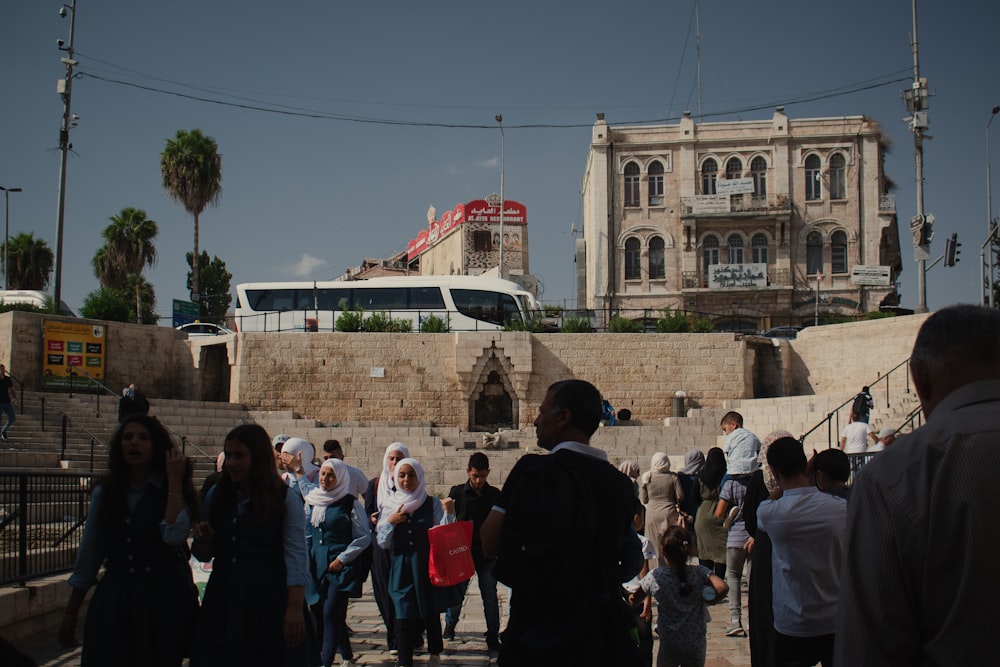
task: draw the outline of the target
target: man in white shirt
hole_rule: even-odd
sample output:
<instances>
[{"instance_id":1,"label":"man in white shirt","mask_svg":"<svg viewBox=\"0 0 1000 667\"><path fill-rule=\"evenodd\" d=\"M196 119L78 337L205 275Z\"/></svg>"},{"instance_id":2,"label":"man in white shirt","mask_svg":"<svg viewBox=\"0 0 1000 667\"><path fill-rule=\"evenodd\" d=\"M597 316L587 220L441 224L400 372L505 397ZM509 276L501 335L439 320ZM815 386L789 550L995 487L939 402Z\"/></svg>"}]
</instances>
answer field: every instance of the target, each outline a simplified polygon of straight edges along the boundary
<instances>
[{"instance_id":1,"label":"man in white shirt","mask_svg":"<svg viewBox=\"0 0 1000 667\"><path fill-rule=\"evenodd\" d=\"M879 442L874 430L870 424L862 420L852 411L850 417L850 423L842 430L840 441L840 449L847 454L865 454L868 448L867 441L869 437L873 440L873 444Z\"/></svg>"},{"instance_id":2,"label":"man in white shirt","mask_svg":"<svg viewBox=\"0 0 1000 667\"><path fill-rule=\"evenodd\" d=\"M781 489L760 505L757 512L758 528L768 533L772 542L772 583L775 638L775 663L778 667L807 666L820 663L825 667L832 667L841 570L846 527L847 501L822 492L812 485L806 473L807 460L801 443L793 438L780 438L767 449L767 460Z\"/></svg>"}]
</instances>

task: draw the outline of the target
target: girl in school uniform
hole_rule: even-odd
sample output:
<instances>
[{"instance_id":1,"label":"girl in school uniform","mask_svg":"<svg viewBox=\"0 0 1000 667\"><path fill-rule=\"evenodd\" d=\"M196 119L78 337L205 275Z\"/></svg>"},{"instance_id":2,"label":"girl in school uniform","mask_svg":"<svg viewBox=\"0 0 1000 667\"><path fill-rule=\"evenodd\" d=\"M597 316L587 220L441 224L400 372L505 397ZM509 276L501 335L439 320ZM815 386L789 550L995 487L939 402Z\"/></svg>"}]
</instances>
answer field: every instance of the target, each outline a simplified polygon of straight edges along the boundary
<instances>
[{"instance_id":1,"label":"girl in school uniform","mask_svg":"<svg viewBox=\"0 0 1000 667\"><path fill-rule=\"evenodd\" d=\"M191 625L198 607L197 590L192 580L186 541L197 504L191 467L159 421L142 413L125 417L109 444L108 473L94 490L76 565L69 581L72 591L60 631L61 644L72 647L79 609L90 586L98 585L87 614L81 666L178 667L190 649ZM98 570L106 562L105 575L97 582Z\"/></svg>"},{"instance_id":2,"label":"girl in school uniform","mask_svg":"<svg viewBox=\"0 0 1000 667\"><path fill-rule=\"evenodd\" d=\"M206 497L204 514L210 519L195 526L194 555L204 561L214 556L213 571L207 584L190 663L191 667L243 667L250 665L313 667L320 661L305 613L304 590L308 580L303 499L283 483L276 470L269 436L261 426L246 423L233 429L224 440L225 463L222 476Z\"/></svg>"},{"instance_id":3,"label":"girl in school uniform","mask_svg":"<svg viewBox=\"0 0 1000 667\"><path fill-rule=\"evenodd\" d=\"M411 667L413 663L413 649L422 626L426 628L430 665L438 665L443 647L440 614L455 602L450 594L455 588L439 588L431 585L428 573L429 555L428 529L434 526L454 522L454 500L447 499L447 511L436 497L427 495L424 470L416 459L404 458L396 463L394 476L397 490L384 506L377 527L377 542L379 547L388 551L390 556L389 590L394 606L397 626L396 635L399 667Z\"/></svg>"}]
</instances>

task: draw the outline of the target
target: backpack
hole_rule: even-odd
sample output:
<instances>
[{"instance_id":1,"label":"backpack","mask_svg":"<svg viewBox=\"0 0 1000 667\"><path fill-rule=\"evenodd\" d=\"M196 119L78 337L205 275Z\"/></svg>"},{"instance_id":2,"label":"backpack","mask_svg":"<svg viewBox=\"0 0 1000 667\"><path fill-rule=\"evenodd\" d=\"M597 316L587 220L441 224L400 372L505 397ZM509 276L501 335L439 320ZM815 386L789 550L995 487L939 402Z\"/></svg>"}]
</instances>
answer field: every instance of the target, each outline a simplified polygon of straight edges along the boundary
<instances>
[{"instance_id":1,"label":"backpack","mask_svg":"<svg viewBox=\"0 0 1000 667\"><path fill-rule=\"evenodd\" d=\"M868 413L869 409L867 396L862 392L857 395L854 399L852 407L854 414L860 417Z\"/></svg>"}]
</instances>

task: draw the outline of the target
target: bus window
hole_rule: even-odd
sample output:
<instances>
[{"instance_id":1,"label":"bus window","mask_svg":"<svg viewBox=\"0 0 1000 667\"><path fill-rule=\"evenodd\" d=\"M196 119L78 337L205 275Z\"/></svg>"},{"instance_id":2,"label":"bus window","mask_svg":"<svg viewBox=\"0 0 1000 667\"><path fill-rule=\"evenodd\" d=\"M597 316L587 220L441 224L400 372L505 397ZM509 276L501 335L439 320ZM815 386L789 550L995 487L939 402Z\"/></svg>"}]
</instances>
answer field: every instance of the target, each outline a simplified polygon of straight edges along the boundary
<instances>
[{"instance_id":1,"label":"bus window","mask_svg":"<svg viewBox=\"0 0 1000 667\"><path fill-rule=\"evenodd\" d=\"M380 287L378 288L355 289L355 299L358 305L365 311L382 311L401 310L407 308L407 287Z\"/></svg>"},{"instance_id":2,"label":"bus window","mask_svg":"<svg viewBox=\"0 0 1000 667\"><path fill-rule=\"evenodd\" d=\"M488 291L451 288L451 294L457 309L463 315L479 320L499 325L503 325L510 321L520 322L521 318L516 301L511 295Z\"/></svg>"},{"instance_id":3,"label":"bus window","mask_svg":"<svg viewBox=\"0 0 1000 667\"><path fill-rule=\"evenodd\" d=\"M351 290L344 288L320 288L316 290L317 292L317 306L319 310L329 310L334 311L351 309Z\"/></svg>"},{"instance_id":4,"label":"bus window","mask_svg":"<svg viewBox=\"0 0 1000 667\"><path fill-rule=\"evenodd\" d=\"M409 308L426 310L429 309L445 309L445 304L441 292L440 287L415 287L409 289Z\"/></svg>"}]
</instances>

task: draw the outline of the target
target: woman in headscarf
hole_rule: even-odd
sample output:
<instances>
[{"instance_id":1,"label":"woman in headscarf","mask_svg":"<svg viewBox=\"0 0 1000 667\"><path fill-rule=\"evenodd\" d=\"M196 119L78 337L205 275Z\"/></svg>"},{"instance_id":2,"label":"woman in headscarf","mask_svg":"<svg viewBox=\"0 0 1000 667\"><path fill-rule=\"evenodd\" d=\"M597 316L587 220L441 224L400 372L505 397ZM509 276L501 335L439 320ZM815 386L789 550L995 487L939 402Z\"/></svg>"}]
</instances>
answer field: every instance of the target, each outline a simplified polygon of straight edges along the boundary
<instances>
[{"instance_id":1,"label":"woman in headscarf","mask_svg":"<svg viewBox=\"0 0 1000 667\"><path fill-rule=\"evenodd\" d=\"M321 641L321 660L325 667L332 665L335 653L339 651L345 665L355 665L346 622L348 598L361 596L364 572L359 567L362 555L371 541L371 533L363 505L350 493L351 479L347 464L334 457L323 462L318 476L319 486L305 497L308 512L309 558L311 581L306 594Z\"/></svg>"},{"instance_id":2,"label":"woman in headscarf","mask_svg":"<svg viewBox=\"0 0 1000 667\"><path fill-rule=\"evenodd\" d=\"M705 456L700 450L693 448L685 452L684 464L677 472L684 495L683 499L680 504L680 510L685 521L685 526L695 535L694 519L701 501L697 476L705 466ZM696 556L698 551L693 547L693 551Z\"/></svg>"},{"instance_id":3,"label":"woman in headscarf","mask_svg":"<svg viewBox=\"0 0 1000 667\"><path fill-rule=\"evenodd\" d=\"M656 548L658 561L661 565L665 564L662 548L663 536L669 527L677 524L680 515L679 504L684 499L684 493L677 475L670 471L670 462L666 454L658 452L651 456L651 469L640 476L640 499L646 508L646 519L645 534L653 543Z\"/></svg>"},{"instance_id":4,"label":"woman in headscarf","mask_svg":"<svg viewBox=\"0 0 1000 667\"><path fill-rule=\"evenodd\" d=\"M638 479L640 473L640 468L638 462L634 460L624 460L619 466L619 471L626 475L631 480L635 490L636 498L639 494Z\"/></svg>"},{"instance_id":5,"label":"woman in headscarf","mask_svg":"<svg viewBox=\"0 0 1000 667\"><path fill-rule=\"evenodd\" d=\"M378 522L377 537L378 546L387 551L390 557L389 589L393 600L398 627L397 640L399 667L411 667L413 663L413 651L422 626L427 630L427 646L431 665L438 665L443 646L440 616L452 602L448 595L450 589L431 586L428 568L430 547L427 530L434 526L454 522L454 513L446 514L441 501L427 493L423 466L414 458L405 458L397 462L394 473L397 490L386 503Z\"/></svg>"},{"instance_id":6,"label":"woman in headscarf","mask_svg":"<svg viewBox=\"0 0 1000 667\"><path fill-rule=\"evenodd\" d=\"M373 543L379 517L386 502L396 490L396 484L393 475L397 462L410 456L408 446L401 442L394 442L386 447L383 458L383 466L380 473L369 481L367 489L364 494L364 503L365 511L369 519ZM372 554L371 579L373 592L379 612L386 629L387 646L390 651L396 651L395 617L391 598L389 594L388 583L390 561L387 554L383 549L375 548Z\"/></svg>"},{"instance_id":7,"label":"woman in headscarf","mask_svg":"<svg viewBox=\"0 0 1000 667\"><path fill-rule=\"evenodd\" d=\"M750 539L748 546L751 562L748 589L748 613L751 659L754 667L769 667L775 664L772 599L772 572L771 567L772 545L767 534L757 528L757 510L760 504L779 488L766 456L768 448L777 440L786 437L794 437L786 430L777 430L768 434L762 441L758 459L761 467L750 475L744 503L743 516Z\"/></svg>"},{"instance_id":8,"label":"woman in headscarf","mask_svg":"<svg viewBox=\"0 0 1000 667\"><path fill-rule=\"evenodd\" d=\"M723 527L723 520L715 518L715 511L719 498L722 482L727 470L725 456L721 448L713 447L708 452L705 464L698 476L698 485L701 501L696 514L695 524L697 537L699 560L701 565L710 568L718 577L724 577L726 568L726 545L728 530Z\"/></svg>"}]
</instances>

